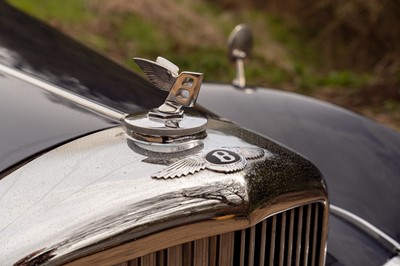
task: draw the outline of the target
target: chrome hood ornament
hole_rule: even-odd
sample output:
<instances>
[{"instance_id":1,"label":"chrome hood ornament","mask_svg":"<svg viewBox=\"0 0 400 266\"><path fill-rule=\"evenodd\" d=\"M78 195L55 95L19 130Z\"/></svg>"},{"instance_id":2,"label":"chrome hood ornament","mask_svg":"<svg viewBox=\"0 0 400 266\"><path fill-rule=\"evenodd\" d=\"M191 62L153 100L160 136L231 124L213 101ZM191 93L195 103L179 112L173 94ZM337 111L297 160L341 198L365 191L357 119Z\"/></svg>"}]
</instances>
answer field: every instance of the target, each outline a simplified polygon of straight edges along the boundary
<instances>
[{"instance_id":1,"label":"chrome hood ornament","mask_svg":"<svg viewBox=\"0 0 400 266\"><path fill-rule=\"evenodd\" d=\"M179 74L179 68L173 63L162 57L158 57L155 61L139 58L134 58L134 60L143 70L151 83L160 90L170 91L164 103L160 106L145 113L131 114L126 116L123 120L127 132L135 141L137 145L148 150L159 152L177 152L193 148L201 144L201 140L205 138L207 120L205 117L197 116L192 114L184 113L182 107L194 107L199 93L203 78L202 73L184 71Z\"/></svg>"},{"instance_id":2,"label":"chrome hood ornament","mask_svg":"<svg viewBox=\"0 0 400 266\"><path fill-rule=\"evenodd\" d=\"M191 72L185 71L179 74L179 68L174 64L168 60L162 57L157 57L156 62L140 58L134 58L134 60L142 69L144 71L150 82L158 88L165 91L169 91L169 95L163 104L154 111L149 112L149 116L164 118L181 118L183 114L182 107L190 107L194 106L198 96L203 77L202 73Z\"/></svg>"}]
</instances>

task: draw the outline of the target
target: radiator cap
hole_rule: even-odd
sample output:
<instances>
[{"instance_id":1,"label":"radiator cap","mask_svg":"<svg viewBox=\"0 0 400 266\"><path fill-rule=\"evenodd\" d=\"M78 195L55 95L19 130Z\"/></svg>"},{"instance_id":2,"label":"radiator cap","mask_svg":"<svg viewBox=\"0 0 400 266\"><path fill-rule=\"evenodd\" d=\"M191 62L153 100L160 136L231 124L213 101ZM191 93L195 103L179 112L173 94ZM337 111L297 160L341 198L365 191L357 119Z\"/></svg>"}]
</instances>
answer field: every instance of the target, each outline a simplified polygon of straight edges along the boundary
<instances>
[{"instance_id":1,"label":"radiator cap","mask_svg":"<svg viewBox=\"0 0 400 266\"><path fill-rule=\"evenodd\" d=\"M190 149L200 145L206 136L207 118L197 115L185 113L182 107L193 107L196 102L204 75L201 73L184 71L179 74L179 68L171 62L164 58L158 57L156 61L152 61L140 58L134 58L134 60L143 70L151 83L158 89L170 92L162 105L145 113L136 113L128 115L122 120L124 124L127 132L140 147L158 152L175 152Z\"/></svg>"}]
</instances>

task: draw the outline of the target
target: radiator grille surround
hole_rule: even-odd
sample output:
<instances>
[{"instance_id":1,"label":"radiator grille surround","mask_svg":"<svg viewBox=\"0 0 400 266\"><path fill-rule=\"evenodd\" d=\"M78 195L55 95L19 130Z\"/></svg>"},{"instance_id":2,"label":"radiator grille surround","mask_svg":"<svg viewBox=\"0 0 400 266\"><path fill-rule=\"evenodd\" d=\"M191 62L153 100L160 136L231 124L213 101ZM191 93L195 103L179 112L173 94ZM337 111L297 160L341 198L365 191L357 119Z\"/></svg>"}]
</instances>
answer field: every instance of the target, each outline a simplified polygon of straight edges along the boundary
<instances>
[{"instance_id":1,"label":"radiator grille surround","mask_svg":"<svg viewBox=\"0 0 400 266\"><path fill-rule=\"evenodd\" d=\"M290 265L319 265L324 262L326 225L324 212L326 211L324 202L316 202L287 210L269 217L249 228L226 233L188 242L161 250L116 265L128 265L148 266L159 265L221 265Z\"/></svg>"}]
</instances>

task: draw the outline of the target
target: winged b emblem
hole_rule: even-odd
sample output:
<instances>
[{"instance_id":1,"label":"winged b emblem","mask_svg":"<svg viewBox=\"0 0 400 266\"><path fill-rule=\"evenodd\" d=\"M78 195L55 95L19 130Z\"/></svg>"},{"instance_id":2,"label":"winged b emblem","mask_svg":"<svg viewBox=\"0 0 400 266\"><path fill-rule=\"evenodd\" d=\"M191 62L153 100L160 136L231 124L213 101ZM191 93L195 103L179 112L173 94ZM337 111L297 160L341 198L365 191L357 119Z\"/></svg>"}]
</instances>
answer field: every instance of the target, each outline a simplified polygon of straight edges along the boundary
<instances>
[{"instance_id":1,"label":"winged b emblem","mask_svg":"<svg viewBox=\"0 0 400 266\"><path fill-rule=\"evenodd\" d=\"M201 85L203 77L202 73L184 71L179 74L179 68L174 64L168 60L162 57L158 57L155 61L135 57L134 60L144 72L152 84L159 89L165 91L169 91L169 94L163 105L158 108L158 113L150 113L149 115L159 116L164 118L169 116L178 115L182 115L183 113L181 109L182 106L188 107L192 107L196 102Z\"/></svg>"},{"instance_id":2,"label":"winged b emblem","mask_svg":"<svg viewBox=\"0 0 400 266\"><path fill-rule=\"evenodd\" d=\"M170 179L196 173L204 169L225 173L231 173L239 171L245 168L247 164L247 160L253 160L261 158L267 153L262 148L238 147L223 147L225 148L215 149L201 155L193 155L177 161L166 168L155 174L151 177L158 179Z\"/></svg>"}]
</instances>

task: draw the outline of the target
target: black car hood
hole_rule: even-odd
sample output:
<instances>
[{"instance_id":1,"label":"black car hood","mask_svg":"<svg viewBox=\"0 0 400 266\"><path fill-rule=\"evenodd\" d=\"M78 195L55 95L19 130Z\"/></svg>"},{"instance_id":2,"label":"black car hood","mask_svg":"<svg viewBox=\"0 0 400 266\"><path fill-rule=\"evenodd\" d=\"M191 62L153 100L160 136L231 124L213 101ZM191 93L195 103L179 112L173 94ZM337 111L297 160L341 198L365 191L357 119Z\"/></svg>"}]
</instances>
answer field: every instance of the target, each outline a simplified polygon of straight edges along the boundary
<instances>
[{"instance_id":1,"label":"black car hood","mask_svg":"<svg viewBox=\"0 0 400 266\"><path fill-rule=\"evenodd\" d=\"M163 101L164 92L156 89L138 75L115 63L48 26L25 14L5 3L0 1L0 63L33 75L83 96L124 112L140 111L160 105Z\"/></svg>"},{"instance_id":2,"label":"black car hood","mask_svg":"<svg viewBox=\"0 0 400 266\"><path fill-rule=\"evenodd\" d=\"M163 93L153 87L144 79L69 38L48 26L22 13L4 2L0 0L0 64L13 68L71 91L92 100L125 112L130 112L146 110L161 104L163 100ZM0 172L15 164L51 147L85 134L112 126L115 122L97 115L61 98L45 92L34 86L11 77L0 72L0 108L1 112L0 121L1 125L0 134Z\"/></svg>"}]
</instances>

